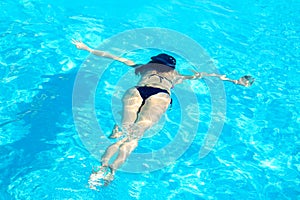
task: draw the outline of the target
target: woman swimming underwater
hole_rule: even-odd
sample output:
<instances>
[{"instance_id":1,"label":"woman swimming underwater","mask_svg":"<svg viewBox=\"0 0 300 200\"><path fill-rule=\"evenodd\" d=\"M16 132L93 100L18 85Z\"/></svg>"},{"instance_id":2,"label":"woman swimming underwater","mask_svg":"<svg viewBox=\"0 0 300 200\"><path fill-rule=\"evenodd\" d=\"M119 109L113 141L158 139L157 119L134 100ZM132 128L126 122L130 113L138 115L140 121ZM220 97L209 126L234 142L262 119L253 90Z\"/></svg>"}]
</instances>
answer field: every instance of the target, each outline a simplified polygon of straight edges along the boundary
<instances>
[{"instance_id":1,"label":"woman swimming underwater","mask_svg":"<svg viewBox=\"0 0 300 200\"><path fill-rule=\"evenodd\" d=\"M122 100L123 104L123 113L122 115L121 130L116 124L109 138L121 138L120 140L114 143L107 148L101 160L101 166L99 170L92 173L90 177L90 184L92 189L100 179L104 180L105 184L109 184L113 179L116 171L126 160L134 149L138 146L138 142L146 131L159 121L159 120L166 111L171 102L171 90L176 85L181 83L185 80L196 80L205 77L217 77L221 80L248 87L251 86L254 80L251 76L244 76L237 80L230 79L223 75L212 73L198 72L191 70L194 74L190 76L181 74L175 69L176 65L176 59L168 54L162 53L152 57L148 63L144 64L137 64L131 60L113 55L107 52L93 49L80 41L72 40L72 42L78 49L85 50L97 56L113 59L133 68L135 69L135 74L140 76L140 80L135 87L128 89L125 93ZM111 161L115 154L117 155L115 160Z\"/></svg>"}]
</instances>

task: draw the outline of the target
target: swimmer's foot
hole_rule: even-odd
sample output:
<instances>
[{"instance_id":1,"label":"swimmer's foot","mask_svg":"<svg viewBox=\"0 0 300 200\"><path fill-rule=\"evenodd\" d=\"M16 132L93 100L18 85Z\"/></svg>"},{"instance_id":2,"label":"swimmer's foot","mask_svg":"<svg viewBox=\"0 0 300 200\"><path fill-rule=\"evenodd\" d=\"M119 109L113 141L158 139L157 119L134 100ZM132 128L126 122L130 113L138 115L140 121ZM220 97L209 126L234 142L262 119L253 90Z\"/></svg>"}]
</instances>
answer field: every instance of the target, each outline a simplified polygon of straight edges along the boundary
<instances>
[{"instance_id":1,"label":"swimmer's foot","mask_svg":"<svg viewBox=\"0 0 300 200\"><path fill-rule=\"evenodd\" d=\"M88 182L89 186L90 189L97 190L98 187L106 186L106 182L107 182L105 178L106 178L111 171L108 166L102 166L98 169L93 171L89 178Z\"/></svg>"},{"instance_id":2,"label":"swimmer's foot","mask_svg":"<svg viewBox=\"0 0 300 200\"><path fill-rule=\"evenodd\" d=\"M114 170L110 167L109 166L109 171L103 179L104 179L104 186L108 186L114 179L115 170Z\"/></svg>"},{"instance_id":3,"label":"swimmer's foot","mask_svg":"<svg viewBox=\"0 0 300 200\"><path fill-rule=\"evenodd\" d=\"M122 134L122 133L119 129L118 125L114 125L114 127L110 136L108 137L111 139L119 138Z\"/></svg>"}]
</instances>

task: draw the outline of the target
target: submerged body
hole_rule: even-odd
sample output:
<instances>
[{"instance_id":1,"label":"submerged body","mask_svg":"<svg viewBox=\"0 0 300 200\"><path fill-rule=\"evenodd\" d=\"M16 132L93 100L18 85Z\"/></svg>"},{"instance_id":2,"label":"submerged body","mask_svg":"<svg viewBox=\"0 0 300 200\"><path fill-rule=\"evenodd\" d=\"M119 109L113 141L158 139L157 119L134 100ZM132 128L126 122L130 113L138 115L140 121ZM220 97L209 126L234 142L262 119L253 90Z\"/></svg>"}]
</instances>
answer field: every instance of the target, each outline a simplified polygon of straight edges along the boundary
<instances>
[{"instance_id":1,"label":"submerged body","mask_svg":"<svg viewBox=\"0 0 300 200\"><path fill-rule=\"evenodd\" d=\"M139 66L145 69L138 73L140 74L141 78L136 87L128 89L125 93L122 100L123 104L122 125L122 132L118 130L117 126L115 127L111 136L113 138L119 137L122 135L124 138L108 147L105 153L102 157L102 166L107 167L108 166L112 174L123 164L130 154L137 146L138 142L146 131L159 121L168 108L171 102L171 90L175 85L179 83L182 78L178 72L171 68L155 63L150 63L145 65ZM109 166L109 161L117 152L118 154L117 158ZM161 68L166 68L164 72L155 69ZM135 71L139 71L139 67L137 67Z\"/></svg>"},{"instance_id":2,"label":"submerged body","mask_svg":"<svg viewBox=\"0 0 300 200\"><path fill-rule=\"evenodd\" d=\"M92 49L80 41L72 40L73 44L79 49L85 50L95 55L112 59L123 63L135 69L135 73L140 76L140 80L135 87L128 89L125 93L122 100L123 104L122 125L121 123L122 131L116 124L109 138L121 138L107 148L101 160L101 165L100 169L92 173L90 177L90 185L94 190L99 184L99 179L105 182L99 185L106 185L114 179L115 171L123 164L134 149L138 146L138 142L146 131L159 121L159 120L166 111L171 102L171 89L177 84L181 83L185 80L194 80L206 77L217 77L222 80L245 86L250 86L254 80L251 76L244 76L237 80L233 80L226 77L225 75L202 73L191 70L194 74L191 76L183 75L175 70L176 60L172 56L165 54L161 54L151 57L151 61L149 63L142 65L136 65L133 61L110 54L106 52ZM112 157L117 154L116 159L111 162Z\"/></svg>"}]
</instances>

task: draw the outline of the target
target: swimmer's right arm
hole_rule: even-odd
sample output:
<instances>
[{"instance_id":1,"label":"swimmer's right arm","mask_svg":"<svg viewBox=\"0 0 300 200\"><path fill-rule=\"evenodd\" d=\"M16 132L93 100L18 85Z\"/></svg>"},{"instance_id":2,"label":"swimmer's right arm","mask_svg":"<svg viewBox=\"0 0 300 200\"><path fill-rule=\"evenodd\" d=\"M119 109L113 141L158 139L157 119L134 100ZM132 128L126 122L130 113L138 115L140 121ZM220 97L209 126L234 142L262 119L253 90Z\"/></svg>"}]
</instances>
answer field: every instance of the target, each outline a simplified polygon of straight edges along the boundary
<instances>
[{"instance_id":1,"label":"swimmer's right arm","mask_svg":"<svg viewBox=\"0 0 300 200\"><path fill-rule=\"evenodd\" d=\"M131 66L133 67L137 65L131 60L124 58L116 56L107 52L93 49L89 47L85 44L83 42L72 39L72 45L73 43L76 47L78 49L87 51L97 56L103 57L115 60L123 63L129 66Z\"/></svg>"}]
</instances>

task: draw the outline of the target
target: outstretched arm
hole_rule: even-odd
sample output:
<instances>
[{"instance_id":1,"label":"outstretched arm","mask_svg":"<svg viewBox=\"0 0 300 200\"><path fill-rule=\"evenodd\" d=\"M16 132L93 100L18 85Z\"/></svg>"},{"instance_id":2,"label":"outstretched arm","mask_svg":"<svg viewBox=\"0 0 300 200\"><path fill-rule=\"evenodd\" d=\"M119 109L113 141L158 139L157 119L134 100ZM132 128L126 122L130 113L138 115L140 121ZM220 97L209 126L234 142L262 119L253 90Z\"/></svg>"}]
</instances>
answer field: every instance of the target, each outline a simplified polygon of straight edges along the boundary
<instances>
[{"instance_id":1,"label":"outstretched arm","mask_svg":"<svg viewBox=\"0 0 300 200\"><path fill-rule=\"evenodd\" d=\"M115 60L123 63L129 66L135 66L136 64L132 61L128 59L116 56L107 52L98 50L95 50L89 47L85 44L83 42L72 39L72 45L73 43L76 47L78 49L87 51L97 56L103 57Z\"/></svg>"},{"instance_id":2,"label":"outstretched arm","mask_svg":"<svg viewBox=\"0 0 300 200\"><path fill-rule=\"evenodd\" d=\"M191 80L200 79L206 77L217 77L222 80L231 82L235 84L241 85L247 87L251 86L255 80L254 78L248 75L242 77L237 80L234 80L226 77L226 75L222 75L214 73L208 74L210 73L202 72L201 73L193 70L190 70L195 74L192 76L183 76L183 79L187 79Z\"/></svg>"}]
</instances>

